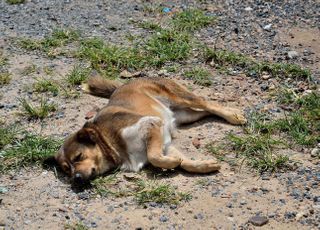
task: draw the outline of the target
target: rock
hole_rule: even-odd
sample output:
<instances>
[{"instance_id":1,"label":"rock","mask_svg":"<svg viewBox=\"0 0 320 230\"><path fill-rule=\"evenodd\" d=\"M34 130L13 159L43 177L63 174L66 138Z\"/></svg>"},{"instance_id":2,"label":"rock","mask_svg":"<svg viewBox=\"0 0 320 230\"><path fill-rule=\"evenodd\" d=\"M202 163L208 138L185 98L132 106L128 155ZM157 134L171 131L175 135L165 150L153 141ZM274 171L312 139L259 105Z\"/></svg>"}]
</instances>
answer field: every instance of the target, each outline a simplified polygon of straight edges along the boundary
<instances>
[{"instance_id":1,"label":"rock","mask_svg":"<svg viewBox=\"0 0 320 230\"><path fill-rule=\"evenodd\" d=\"M2 187L1 185L0 190L0 194L3 194L8 192L8 189L6 187Z\"/></svg>"},{"instance_id":2,"label":"rock","mask_svg":"<svg viewBox=\"0 0 320 230\"><path fill-rule=\"evenodd\" d=\"M297 213L293 211L294 212L289 212L291 211L287 212L284 214L284 215L286 219L292 219L296 217Z\"/></svg>"},{"instance_id":3,"label":"rock","mask_svg":"<svg viewBox=\"0 0 320 230\"><path fill-rule=\"evenodd\" d=\"M199 138L194 138L192 141L192 145L193 143L194 147L198 149L198 147L199 149L201 145L200 140Z\"/></svg>"},{"instance_id":4,"label":"rock","mask_svg":"<svg viewBox=\"0 0 320 230\"><path fill-rule=\"evenodd\" d=\"M308 215L303 211L302 211L296 214L296 220L298 221L303 217Z\"/></svg>"},{"instance_id":5,"label":"rock","mask_svg":"<svg viewBox=\"0 0 320 230\"><path fill-rule=\"evenodd\" d=\"M265 84L262 84L260 87L262 91L265 91L269 89L269 86Z\"/></svg>"},{"instance_id":6,"label":"rock","mask_svg":"<svg viewBox=\"0 0 320 230\"><path fill-rule=\"evenodd\" d=\"M272 24L267 24L269 25L266 25L262 28L267 31L271 31Z\"/></svg>"},{"instance_id":7,"label":"rock","mask_svg":"<svg viewBox=\"0 0 320 230\"><path fill-rule=\"evenodd\" d=\"M289 59L294 59L298 57L299 55L297 51L289 51L287 54Z\"/></svg>"},{"instance_id":8,"label":"rock","mask_svg":"<svg viewBox=\"0 0 320 230\"><path fill-rule=\"evenodd\" d=\"M125 70L121 72L120 75L121 78L131 78L144 77L145 75L146 74L140 71L132 73L126 70Z\"/></svg>"},{"instance_id":9,"label":"rock","mask_svg":"<svg viewBox=\"0 0 320 230\"><path fill-rule=\"evenodd\" d=\"M204 219L204 215L201 213L197 213L199 214L194 215L194 219L200 219L200 220Z\"/></svg>"},{"instance_id":10,"label":"rock","mask_svg":"<svg viewBox=\"0 0 320 230\"><path fill-rule=\"evenodd\" d=\"M167 222L169 219L167 216L164 215L160 216L160 220L159 218L160 222Z\"/></svg>"},{"instance_id":11,"label":"rock","mask_svg":"<svg viewBox=\"0 0 320 230\"><path fill-rule=\"evenodd\" d=\"M250 7L247 7L243 10L248 11L252 11L254 9Z\"/></svg>"},{"instance_id":12,"label":"rock","mask_svg":"<svg viewBox=\"0 0 320 230\"><path fill-rule=\"evenodd\" d=\"M249 219L249 223L253 224L255 226L262 226L268 223L268 218L264 216L254 216Z\"/></svg>"},{"instance_id":13,"label":"rock","mask_svg":"<svg viewBox=\"0 0 320 230\"><path fill-rule=\"evenodd\" d=\"M271 77L271 75L267 74L265 74L261 76L261 79L266 80L270 79Z\"/></svg>"},{"instance_id":14,"label":"rock","mask_svg":"<svg viewBox=\"0 0 320 230\"><path fill-rule=\"evenodd\" d=\"M312 149L310 154L312 158L313 157L320 157L320 149L319 148L316 148Z\"/></svg>"},{"instance_id":15,"label":"rock","mask_svg":"<svg viewBox=\"0 0 320 230\"><path fill-rule=\"evenodd\" d=\"M240 205L246 205L247 203L247 201L245 200L241 200L240 203Z\"/></svg>"}]
</instances>

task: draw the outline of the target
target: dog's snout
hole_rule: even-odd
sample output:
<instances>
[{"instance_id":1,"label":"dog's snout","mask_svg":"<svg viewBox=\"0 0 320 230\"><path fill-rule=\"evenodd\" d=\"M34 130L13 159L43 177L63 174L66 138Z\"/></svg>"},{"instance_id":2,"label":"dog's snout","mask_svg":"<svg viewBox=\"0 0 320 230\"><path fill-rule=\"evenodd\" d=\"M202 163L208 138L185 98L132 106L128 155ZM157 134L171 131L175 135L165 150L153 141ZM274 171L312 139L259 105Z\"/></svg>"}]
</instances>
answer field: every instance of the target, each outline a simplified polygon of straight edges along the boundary
<instances>
[{"instance_id":1,"label":"dog's snout","mask_svg":"<svg viewBox=\"0 0 320 230\"><path fill-rule=\"evenodd\" d=\"M81 173L77 173L75 174L73 179L74 183L80 184L84 183L84 181L83 177Z\"/></svg>"}]
</instances>

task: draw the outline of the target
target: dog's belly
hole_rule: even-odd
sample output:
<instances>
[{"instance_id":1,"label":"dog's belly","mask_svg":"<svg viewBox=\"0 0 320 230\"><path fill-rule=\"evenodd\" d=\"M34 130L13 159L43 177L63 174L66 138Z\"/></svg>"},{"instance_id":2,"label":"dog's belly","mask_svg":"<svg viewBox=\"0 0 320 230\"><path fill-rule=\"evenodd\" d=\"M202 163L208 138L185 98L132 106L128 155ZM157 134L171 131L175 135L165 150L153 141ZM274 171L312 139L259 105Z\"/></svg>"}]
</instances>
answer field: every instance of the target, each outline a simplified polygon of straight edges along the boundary
<instances>
[{"instance_id":1,"label":"dog's belly","mask_svg":"<svg viewBox=\"0 0 320 230\"><path fill-rule=\"evenodd\" d=\"M162 119L160 117L152 116L146 116L141 118L138 122L131 126L123 129L122 133L122 137L126 143L128 155L129 155L129 161L123 163L121 169L129 171L133 171L138 172L148 161L147 156L147 152L146 139L149 131L153 126L153 124L162 124L163 132L163 153L165 154L167 148L171 143L171 137L172 125L174 121L173 114L171 111L164 111L164 113L170 112Z\"/></svg>"}]
</instances>

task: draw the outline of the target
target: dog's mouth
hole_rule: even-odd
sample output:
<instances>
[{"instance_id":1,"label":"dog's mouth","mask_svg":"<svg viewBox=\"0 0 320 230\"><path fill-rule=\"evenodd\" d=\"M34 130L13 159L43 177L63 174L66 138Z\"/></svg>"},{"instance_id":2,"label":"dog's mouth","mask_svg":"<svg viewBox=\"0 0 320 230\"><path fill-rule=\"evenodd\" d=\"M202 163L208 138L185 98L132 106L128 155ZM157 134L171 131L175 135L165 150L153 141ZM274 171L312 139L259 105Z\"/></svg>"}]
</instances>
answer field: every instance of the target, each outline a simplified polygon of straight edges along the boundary
<instances>
[{"instance_id":1,"label":"dog's mouth","mask_svg":"<svg viewBox=\"0 0 320 230\"><path fill-rule=\"evenodd\" d=\"M95 179L97 175L95 171L94 171L89 175L91 176L87 176L79 172L75 173L73 177L72 178L72 183L75 185L82 185L89 184L91 180Z\"/></svg>"}]
</instances>

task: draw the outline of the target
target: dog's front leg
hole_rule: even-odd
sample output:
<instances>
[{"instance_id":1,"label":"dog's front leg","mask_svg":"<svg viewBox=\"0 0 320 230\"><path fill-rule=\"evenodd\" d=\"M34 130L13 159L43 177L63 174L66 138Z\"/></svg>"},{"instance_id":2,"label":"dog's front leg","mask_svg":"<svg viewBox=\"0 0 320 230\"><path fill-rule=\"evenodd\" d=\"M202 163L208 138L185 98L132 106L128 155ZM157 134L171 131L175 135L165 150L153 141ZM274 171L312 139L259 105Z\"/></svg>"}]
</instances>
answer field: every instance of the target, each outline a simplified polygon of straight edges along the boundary
<instances>
[{"instance_id":1,"label":"dog's front leg","mask_svg":"<svg viewBox=\"0 0 320 230\"><path fill-rule=\"evenodd\" d=\"M163 138L163 128L161 125L155 124L149 131L147 139L147 156L148 160L153 166L162 168L166 169L170 169L178 167L181 163L182 159L180 157L176 156L164 156L163 153L164 149Z\"/></svg>"}]
</instances>

